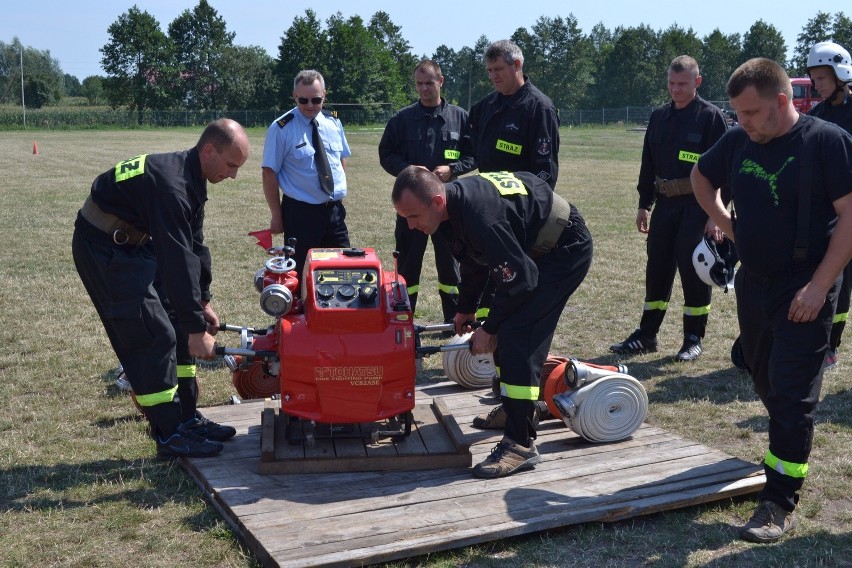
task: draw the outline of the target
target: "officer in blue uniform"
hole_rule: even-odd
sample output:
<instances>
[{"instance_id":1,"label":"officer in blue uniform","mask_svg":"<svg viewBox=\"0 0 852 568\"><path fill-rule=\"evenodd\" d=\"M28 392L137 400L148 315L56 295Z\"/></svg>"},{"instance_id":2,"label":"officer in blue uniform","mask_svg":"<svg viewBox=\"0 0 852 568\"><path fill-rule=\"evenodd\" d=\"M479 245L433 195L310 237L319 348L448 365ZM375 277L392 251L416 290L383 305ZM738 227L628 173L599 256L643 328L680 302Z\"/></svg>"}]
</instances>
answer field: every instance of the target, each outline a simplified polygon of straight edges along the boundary
<instances>
[{"instance_id":1,"label":"officer in blue uniform","mask_svg":"<svg viewBox=\"0 0 852 568\"><path fill-rule=\"evenodd\" d=\"M380 164L389 174L396 176L408 165L421 165L433 172L445 183L475 168L468 128L468 114L464 109L449 103L440 96L444 78L437 63L429 59L418 62L413 74L420 101L403 108L388 121L379 145ZM406 281L412 312L416 308L423 258L429 236L408 227L404 218L397 216L395 229L396 249L399 253L399 273ZM438 290L441 300L444 322L451 322L456 312L459 277L458 267L447 242L439 233L431 236L438 278Z\"/></svg>"},{"instance_id":2,"label":"officer in blue uniform","mask_svg":"<svg viewBox=\"0 0 852 568\"><path fill-rule=\"evenodd\" d=\"M265 140L262 163L263 190L271 214L270 229L273 234L284 233L287 239L296 238L296 269L300 275L310 248L346 248L350 246L348 231L345 221L346 213L342 200L347 195L347 180L345 172L345 160L351 153L341 122L323 108L326 92L323 75L314 70L302 70L295 76L293 96L296 106L273 122L268 128ZM322 144L317 143L317 134Z\"/></svg>"}]
</instances>

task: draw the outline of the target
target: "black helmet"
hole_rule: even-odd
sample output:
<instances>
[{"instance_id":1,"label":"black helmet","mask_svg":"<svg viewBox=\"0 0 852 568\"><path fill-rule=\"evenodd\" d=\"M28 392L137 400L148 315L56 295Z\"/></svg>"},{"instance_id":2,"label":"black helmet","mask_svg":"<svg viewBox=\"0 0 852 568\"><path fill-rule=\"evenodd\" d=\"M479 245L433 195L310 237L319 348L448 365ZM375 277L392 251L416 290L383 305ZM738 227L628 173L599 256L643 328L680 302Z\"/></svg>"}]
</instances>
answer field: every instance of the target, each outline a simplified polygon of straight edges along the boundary
<instances>
[{"instance_id":1,"label":"black helmet","mask_svg":"<svg viewBox=\"0 0 852 568\"><path fill-rule=\"evenodd\" d=\"M735 245L728 237L724 237L722 242L718 243L704 235L693 252L693 264L697 274L702 281L711 286L716 285L722 287L726 291L733 288L735 268L739 260Z\"/></svg>"}]
</instances>

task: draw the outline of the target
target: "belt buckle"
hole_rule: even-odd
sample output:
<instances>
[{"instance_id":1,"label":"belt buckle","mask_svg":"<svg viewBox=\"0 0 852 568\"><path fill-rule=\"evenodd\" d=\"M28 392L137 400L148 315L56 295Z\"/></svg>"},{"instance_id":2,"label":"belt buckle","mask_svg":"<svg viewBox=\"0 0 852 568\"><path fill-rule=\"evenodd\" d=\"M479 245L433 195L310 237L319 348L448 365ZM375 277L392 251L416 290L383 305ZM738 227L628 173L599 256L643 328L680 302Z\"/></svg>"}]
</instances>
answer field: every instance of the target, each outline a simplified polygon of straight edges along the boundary
<instances>
[{"instance_id":1,"label":"belt buckle","mask_svg":"<svg viewBox=\"0 0 852 568\"><path fill-rule=\"evenodd\" d=\"M130 239L130 237L128 233L122 229L118 228L113 231L112 238L115 244L120 245L124 245L128 243ZM121 235L123 235L123 239L120 238Z\"/></svg>"}]
</instances>

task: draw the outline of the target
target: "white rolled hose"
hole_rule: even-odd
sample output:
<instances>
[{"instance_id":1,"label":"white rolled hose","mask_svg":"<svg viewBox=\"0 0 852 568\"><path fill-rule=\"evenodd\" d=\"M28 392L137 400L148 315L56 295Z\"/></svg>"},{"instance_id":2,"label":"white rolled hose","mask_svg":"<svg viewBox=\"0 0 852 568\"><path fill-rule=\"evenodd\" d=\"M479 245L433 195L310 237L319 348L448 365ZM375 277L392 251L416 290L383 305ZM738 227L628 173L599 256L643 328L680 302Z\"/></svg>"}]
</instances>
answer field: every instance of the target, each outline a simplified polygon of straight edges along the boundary
<instances>
[{"instance_id":1,"label":"white rolled hose","mask_svg":"<svg viewBox=\"0 0 852 568\"><path fill-rule=\"evenodd\" d=\"M646 418L648 410L648 400L646 391L640 382L631 376L619 373L614 373L595 380L578 389L569 390L553 397L554 403L559 410L564 423L573 431L590 442L613 442L628 438L639 428Z\"/></svg>"},{"instance_id":2,"label":"white rolled hose","mask_svg":"<svg viewBox=\"0 0 852 568\"><path fill-rule=\"evenodd\" d=\"M491 387L493 377L497 373L492 354L472 355L469 349L442 351L444 373L448 378L465 388L474 389ZM461 336L456 336L449 341L448 345L454 345L469 342L473 334L469 332Z\"/></svg>"}]
</instances>

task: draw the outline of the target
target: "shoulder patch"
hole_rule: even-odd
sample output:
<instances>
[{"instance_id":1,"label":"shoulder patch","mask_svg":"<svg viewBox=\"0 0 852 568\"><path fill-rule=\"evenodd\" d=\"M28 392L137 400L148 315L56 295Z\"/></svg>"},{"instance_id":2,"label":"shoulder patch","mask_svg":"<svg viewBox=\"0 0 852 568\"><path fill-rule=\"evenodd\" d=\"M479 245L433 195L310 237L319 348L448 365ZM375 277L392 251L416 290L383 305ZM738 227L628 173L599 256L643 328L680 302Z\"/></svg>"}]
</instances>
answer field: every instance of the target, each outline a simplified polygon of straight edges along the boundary
<instances>
[{"instance_id":1,"label":"shoulder patch","mask_svg":"<svg viewBox=\"0 0 852 568\"><path fill-rule=\"evenodd\" d=\"M288 113L276 121L279 127L283 127L287 125L294 117L294 113Z\"/></svg>"},{"instance_id":2,"label":"shoulder patch","mask_svg":"<svg viewBox=\"0 0 852 568\"><path fill-rule=\"evenodd\" d=\"M335 111L331 111L324 108L321 111L323 115L324 115L328 118L333 119L338 119L338 113Z\"/></svg>"}]
</instances>

